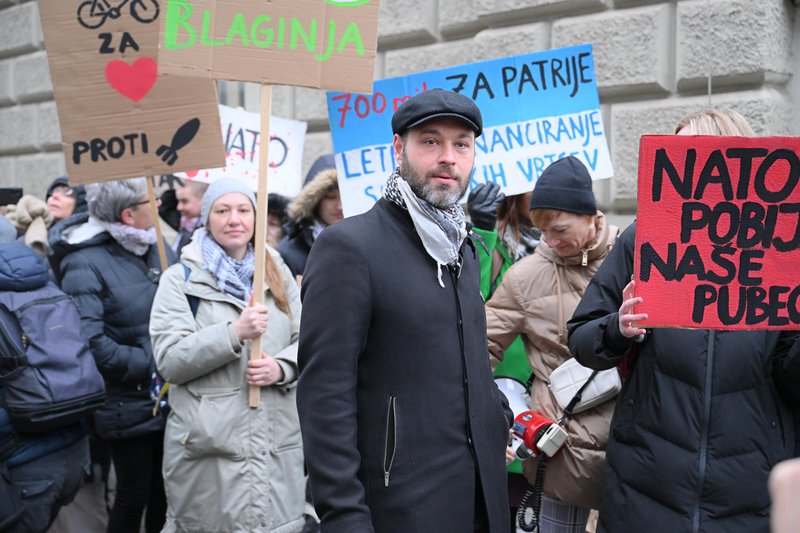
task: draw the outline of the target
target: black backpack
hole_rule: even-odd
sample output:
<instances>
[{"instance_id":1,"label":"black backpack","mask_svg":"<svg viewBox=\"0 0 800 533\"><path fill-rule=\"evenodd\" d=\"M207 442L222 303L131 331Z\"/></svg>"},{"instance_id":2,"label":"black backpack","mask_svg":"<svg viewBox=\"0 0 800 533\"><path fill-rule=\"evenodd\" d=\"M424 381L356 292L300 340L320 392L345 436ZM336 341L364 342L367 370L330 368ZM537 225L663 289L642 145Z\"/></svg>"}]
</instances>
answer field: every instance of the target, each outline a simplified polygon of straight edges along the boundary
<instances>
[{"instance_id":1,"label":"black backpack","mask_svg":"<svg viewBox=\"0 0 800 533\"><path fill-rule=\"evenodd\" d=\"M96 366L93 356L85 339L81 336L79 313L72 300L51 282L40 288L22 292L0 291L0 380L4 389L5 407L17 432L40 433L68 425L89 416L104 403L105 395L104 381Z\"/></svg>"}]
</instances>

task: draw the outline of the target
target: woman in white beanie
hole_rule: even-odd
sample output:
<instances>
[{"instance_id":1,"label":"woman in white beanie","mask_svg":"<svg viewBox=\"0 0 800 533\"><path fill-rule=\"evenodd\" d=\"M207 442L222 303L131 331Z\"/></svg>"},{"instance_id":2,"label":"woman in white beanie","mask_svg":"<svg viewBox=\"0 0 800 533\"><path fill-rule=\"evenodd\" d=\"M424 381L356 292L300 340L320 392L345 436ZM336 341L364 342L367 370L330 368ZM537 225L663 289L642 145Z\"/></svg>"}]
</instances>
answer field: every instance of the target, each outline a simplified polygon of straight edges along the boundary
<instances>
[{"instance_id":1,"label":"woman in white beanie","mask_svg":"<svg viewBox=\"0 0 800 533\"><path fill-rule=\"evenodd\" d=\"M286 532L299 531L303 524L304 487L303 460L295 399L297 344L300 315L299 291L290 272L274 249L267 248L264 305L247 306L252 296L255 262L253 241L256 217L254 193L238 180L224 178L212 184L203 197L201 217L205 227L198 229L182 254L182 263L165 271L153 306L150 331L158 370L170 384L170 411L165 434L163 471L168 504L166 531ZM248 387L260 386L261 404L257 409L248 408ZM262 359L250 361L251 341L262 337Z\"/></svg>"}]
</instances>

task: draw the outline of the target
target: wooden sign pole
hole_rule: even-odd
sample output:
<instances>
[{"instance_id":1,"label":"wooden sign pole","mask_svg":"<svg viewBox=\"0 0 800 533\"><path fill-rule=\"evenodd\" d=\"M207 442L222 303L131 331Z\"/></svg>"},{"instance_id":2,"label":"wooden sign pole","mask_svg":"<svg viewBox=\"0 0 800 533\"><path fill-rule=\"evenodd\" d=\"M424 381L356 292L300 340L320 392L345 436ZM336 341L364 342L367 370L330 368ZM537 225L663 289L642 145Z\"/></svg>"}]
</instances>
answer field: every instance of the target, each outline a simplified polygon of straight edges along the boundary
<instances>
[{"instance_id":1,"label":"wooden sign pole","mask_svg":"<svg viewBox=\"0 0 800 533\"><path fill-rule=\"evenodd\" d=\"M266 84L262 86L261 99L261 113L259 167L259 174L257 196L255 235L255 264L252 305L262 304L264 295L265 259L266 250L268 195L267 189L269 161L268 150L270 134L271 97L272 93L271 86ZM249 386L249 406L254 409L260 406L260 386ZM254 360L261 358L262 337L258 337L252 340L250 358Z\"/></svg>"},{"instance_id":2,"label":"wooden sign pole","mask_svg":"<svg viewBox=\"0 0 800 533\"><path fill-rule=\"evenodd\" d=\"M162 273L168 268L168 263L165 246L160 224L160 220L154 186L154 176L150 176L145 178L147 185L147 189L150 209L152 218L156 232L157 238L157 245Z\"/></svg>"}]
</instances>

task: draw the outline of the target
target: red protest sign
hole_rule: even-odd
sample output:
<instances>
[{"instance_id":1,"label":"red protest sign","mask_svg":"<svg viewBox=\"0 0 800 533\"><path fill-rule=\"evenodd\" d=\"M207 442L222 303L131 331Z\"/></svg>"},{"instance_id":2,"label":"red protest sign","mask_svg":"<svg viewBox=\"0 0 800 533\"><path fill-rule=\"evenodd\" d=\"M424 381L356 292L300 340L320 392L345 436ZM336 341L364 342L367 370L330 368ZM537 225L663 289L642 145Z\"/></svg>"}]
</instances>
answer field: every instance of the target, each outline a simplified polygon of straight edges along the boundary
<instances>
[{"instance_id":1,"label":"red protest sign","mask_svg":"<svg viewBox=\"0 0 800 533\"><path fill-rule=\"evenodd\" d=\"M640 143L638 203L635 262L636 295L644 298L635 311L648 314L648 320L641 323L644 328L661 326L737 330L760 329L796 329L800 323L800 201L800 137L753 138L700 136L643 136Z\"/></svg>"}]
</instances>

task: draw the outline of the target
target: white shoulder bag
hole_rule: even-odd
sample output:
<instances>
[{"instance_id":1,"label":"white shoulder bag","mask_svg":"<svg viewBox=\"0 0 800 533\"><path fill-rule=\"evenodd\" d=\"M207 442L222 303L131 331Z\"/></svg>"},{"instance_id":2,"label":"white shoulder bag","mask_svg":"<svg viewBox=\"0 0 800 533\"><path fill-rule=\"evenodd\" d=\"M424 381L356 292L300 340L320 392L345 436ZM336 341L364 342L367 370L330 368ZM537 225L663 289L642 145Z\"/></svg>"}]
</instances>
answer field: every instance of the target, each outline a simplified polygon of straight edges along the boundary
<instances>
[{"instance_id":1,"label":"white shoulder bag","mask_svg":"<svg viewBox=\"0 0 800 533\"><path fill-rule=\"evenodd\" d=\"M560 365L550 374L548 386L562 409L566 410L578 393L577 402L570 411L575 414L592 408L613 398L620 392L622 385L617 368L613 368L601 371L597 371L581 365L575 358L571 358Z\"/></svg>"}]
</instances>

